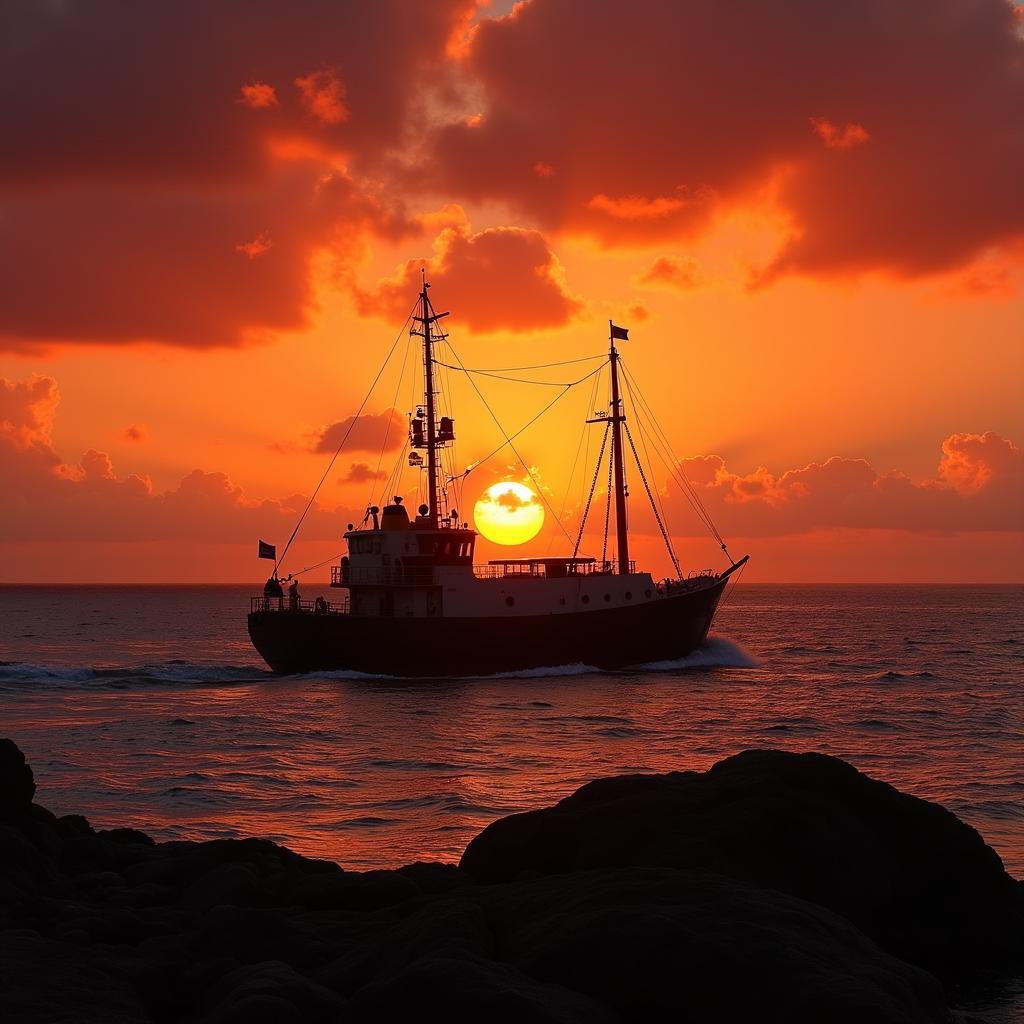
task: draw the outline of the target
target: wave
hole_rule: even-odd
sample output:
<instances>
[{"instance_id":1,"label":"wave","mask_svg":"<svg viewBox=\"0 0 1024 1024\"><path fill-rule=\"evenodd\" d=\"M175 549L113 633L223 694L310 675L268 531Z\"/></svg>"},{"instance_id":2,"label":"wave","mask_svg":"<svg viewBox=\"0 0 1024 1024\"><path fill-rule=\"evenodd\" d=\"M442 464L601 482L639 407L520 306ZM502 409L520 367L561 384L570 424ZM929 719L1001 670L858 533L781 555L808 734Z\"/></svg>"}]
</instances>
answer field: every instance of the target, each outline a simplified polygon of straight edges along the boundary
<instances>
[{"instance_id":1,"label":"wave","mask_svg":"<svg viewBox=\"0 0 1024 1024\"><path fill-rule=\"evenodd\" d=\"M75 666L20 662L0 662L0 687L33 684L63 688L84 686L118 688L136 685L202 685L258 682L277 677L268 670L252 666L205 664L175 659L167 662L128 666ZM749 668L758 666L758 661L733 640L712 636L702 647L685 657L630 666L627 672L650 671L656 672L723 667ZM593 665L578 663L513 670L482 676L455 678L518 679L565 677L599 674L619 674L622 670L603 670ZM409 678L351 670L328 670L291 675L290 680L382 681L405 684Z\"/></svg>"},{"instance_id":2,"label":"wave","mask_svg":"<svg viewBox=\"0 0 1024 1024\"><path fill-rule=\"evenodd\" d=\"M735 668L757 668L761 663L738 643L721 636L711 636L701 647L685 657L647 663L633 667L648 671L671 671L698 668L730 667Z\"/></svg>"},{"instance_id":3,"label":"wave","mask_svg":"<svg viewBox=\"0 0 1024 1024\"><path fill-rule=\"evenodd\" d=\"M105 667L55 665L19 662L0 662L0 685L27 683L58 686L80 686L84 685L116 687L134 684L166 684L170 683L191 684L232 683L252 682L267 678L271 673L254 666L220 665L193 663L179 660L169 662L129 666Z\"/></svg>"}]
</instances>

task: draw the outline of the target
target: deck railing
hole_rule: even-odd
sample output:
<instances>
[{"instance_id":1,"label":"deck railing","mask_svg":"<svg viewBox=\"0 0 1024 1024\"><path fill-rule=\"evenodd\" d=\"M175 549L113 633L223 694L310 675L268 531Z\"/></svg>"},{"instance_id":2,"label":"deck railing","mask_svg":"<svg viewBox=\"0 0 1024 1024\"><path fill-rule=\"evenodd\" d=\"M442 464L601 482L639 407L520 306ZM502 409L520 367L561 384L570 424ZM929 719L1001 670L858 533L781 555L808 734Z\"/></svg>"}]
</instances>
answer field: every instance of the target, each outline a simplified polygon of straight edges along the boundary
<instances>
[{"instance_id":1,"label":"deck railing","mask_svg":"<svg viewBox=\"0 0 1024 1024\"><path fill-rule=\"evenodd\" d=\"M293 601L288 597L270 597L261 595L251 597L250 604L250 612L287 612L320 615L344 615L349 613L349 602L348 597L341 601L312 600L300 599Z\"/></svg>"},{"instance_id":2,"label":"deck railing","mask_svg":"<svg viewBox=\"0 0 1024 1024\"><path fill-rule=\"evenodd\" d=\"M496 579L512 577L557 578L569 578L579 576L596 576L613 575L618 573L618 562L613 560L567 563L546 563L542 561L517 563L479 564L473 566L474 575L480 579ZM628 564L628 573L636 572L635 561L631 560Z\"/></svg>"}]
</instances>

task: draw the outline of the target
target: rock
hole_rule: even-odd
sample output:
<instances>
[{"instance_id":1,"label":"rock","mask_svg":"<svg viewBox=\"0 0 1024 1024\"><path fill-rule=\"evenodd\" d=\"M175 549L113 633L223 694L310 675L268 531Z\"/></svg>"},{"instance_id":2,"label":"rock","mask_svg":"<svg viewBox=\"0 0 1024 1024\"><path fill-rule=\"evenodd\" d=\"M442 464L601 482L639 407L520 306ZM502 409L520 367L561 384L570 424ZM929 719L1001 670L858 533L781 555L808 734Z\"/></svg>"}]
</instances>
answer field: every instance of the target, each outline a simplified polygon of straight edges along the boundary
<instances>
[{"instance_id":1,"label":"rock","mask_svg":"<svg viewBox=\"0 0 1024 1024\"><path fill-rule=\"evenodd\" d=\"M441 1018L459 1022L589 1024L679 1019L714 1024L743 1020L785 1024L949 1024L941 986L931 975L890 954L901 949L945 964L974 939L1012 936L1019 911L1018 888L977 835L940 808L907 797L831 758L751 751L706 772L598 780L554 808L497 822L469 845L462 866L419 863L394 871L349 872L261 840L154 843L133 829L94 831L82 817L56 818L37 804L24 805L0 823L0 1004L8 1021L343 1022ZM8 750L4 761L11 778L24 780L27 765Z\"/></svg>"},{"instance_id":2,"label":"rock","mask_svg":"<svg viewBox=\"0 0 1024 1024\"><path fill-rule=\"evenodd\" d=\"M502 957L533 978L581 992L613 1010L617 1021L692 1020L707 1024L757 1021L761 1024L866 1024L945 1023L948 1019L942 987L935 978L882 952L848 921L820 907L789 896L703 872L650 868L629 868L577 873L494 887L481 898Z\"/></svg>"},{"instance_id":3,"label":"rock","mask_svg":"<svg viewBox=\"0 0 1024 1024\"><path fill-rule=\"evenodd\" d=\"M299 974L286 964L274 960L238 968L225 976L220 983L216 1001L207 1018L212 1024L312 1024L336 1021L343 1002L336 994Z\"/></svg>"},{"instance_id":4,"label":"rock","mask_svg":"<svg viewBox=\"0 0 1024 1024\"><path fill-rule=\"evenodd\" d=\"M469 843L459 867L477 881L490 883L604 867L642 865L711 870L745 882L786 892L826 907L850 919L892 954L948 975L965 964L1004 960L1021 954L1024 919L1021 886L1006 874L998 857L974 830L941 807L902 793L831 756L765 750L745 752L714 765L708 772L609 778L590 783L553 807L500 819Z\"/></svg>"},{"instance_id":5,"label":"rock","mask_svg":"<svg viewBox=\"0 0 1024 1024\"><path fill-rule=\"evenodd\" d=\"M7 738L0 738L0 820L14 820L26 813L32 804L36 790L33 773L22 752L13 741Z\"/></svg>"}]
</instances>

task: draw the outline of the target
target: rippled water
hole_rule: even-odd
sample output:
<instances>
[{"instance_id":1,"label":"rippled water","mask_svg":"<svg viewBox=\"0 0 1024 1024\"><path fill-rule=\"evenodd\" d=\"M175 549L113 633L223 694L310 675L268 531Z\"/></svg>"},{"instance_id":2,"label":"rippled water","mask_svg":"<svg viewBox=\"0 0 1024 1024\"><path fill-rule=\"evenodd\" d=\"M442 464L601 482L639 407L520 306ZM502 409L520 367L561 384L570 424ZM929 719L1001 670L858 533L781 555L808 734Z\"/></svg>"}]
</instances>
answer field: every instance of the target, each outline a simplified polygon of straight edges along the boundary
<instances>
[{"instance_id":1,"label":"rippled water","mask_svg":"<svg viewBox=\"0 0 1024 1024\"><path fill-rule=\"evenodd\" d=\"M268 674L248 643L244 625L249 591L239 588L0 588L0 703L3 730L27 752L36 773L40 801L59 813L82 812L99 826L134 825L160 838L262 835L354 868L393 866L419 859L456 860L470 838L497 816L553 802L596 775L705 767L748 746L831 752L906 790L941 802L980 830L1016 876L1024 877L1024 694L1024 587L775 587L748 585L731 595L708 645L688 660L630 672L601 673L579 666L512 677L410 683L335 673L276 679Z\"/></svg>"}]
</instances>

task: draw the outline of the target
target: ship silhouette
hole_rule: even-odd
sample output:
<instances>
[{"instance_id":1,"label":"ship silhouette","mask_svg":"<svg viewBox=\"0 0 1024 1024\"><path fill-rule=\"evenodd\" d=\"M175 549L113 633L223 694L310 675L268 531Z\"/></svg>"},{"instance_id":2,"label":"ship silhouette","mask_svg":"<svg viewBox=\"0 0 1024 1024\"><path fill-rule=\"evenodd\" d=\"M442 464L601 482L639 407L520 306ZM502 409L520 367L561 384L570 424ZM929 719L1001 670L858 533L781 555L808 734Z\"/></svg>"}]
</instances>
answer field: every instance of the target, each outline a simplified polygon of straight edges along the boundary
<instances>
[{"instance_id":1,"label":"ship silhouette","mask_svg":"<svg viewBox=\"0 0 1024 1024\"><path fill-rule=\"evenodd\" d=\"M605 428L573 552L565 556L497 559L480 566L474 559L477 534L450 505L450 488L469 472L445 477L440 456L456 440L451 410L439 408L437 344L448 340L438 323L449 314L434 312L425 278L409 323L411 336L422 339L423 402L409 420L408 464L425 474L425 499L412 517L399 494L382 507L369 507L364 522L345 531L346 551L331 568L331 586L348 592L343 601L300 601L295 590L285 598L275 571L264 593L252 599L247 623L251 641L273 671L283 673L341 670L405 677L471 676L576 664L613 668L677 659L695 651L706 638L728 582L750 556L733 561L695 491L683 477L688 496L730 563L724 570L683 573L627 423L621 389L621 360L615 341L628 339L627 329L609 323L608 359L574 385L608 369L609 405L586 422ZM624 440L628 444L677 575L657 581L630 560ZM609 483L605 525L605 548L614 509L616 558L580 555L579 551L606 452ZM501 428L508 446L515 439ZM440 365L470 373L465 366Z\"/></svg>"}]
</instances>

